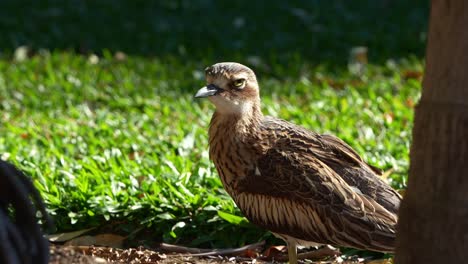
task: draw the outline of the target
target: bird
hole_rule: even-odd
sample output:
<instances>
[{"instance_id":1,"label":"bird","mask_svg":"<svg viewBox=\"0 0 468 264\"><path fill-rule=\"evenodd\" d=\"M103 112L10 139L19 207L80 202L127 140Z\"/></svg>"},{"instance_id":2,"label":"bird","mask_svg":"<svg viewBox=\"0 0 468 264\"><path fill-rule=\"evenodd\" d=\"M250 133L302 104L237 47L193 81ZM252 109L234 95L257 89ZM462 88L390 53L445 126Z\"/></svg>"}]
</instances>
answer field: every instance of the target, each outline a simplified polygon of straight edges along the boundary
<instances>
[{"instance_id":1,"label":"bird","mask_svg":"<svg viewBox=\"0 0 468 264\"><path fill-rule=\"evenodd\" d=\"M326 134L320 134L281 119L263 115L261 110L259 85L254 71L244 65L234 62L221 62L205 68L206 85L196 92L195 98L207 98L215 107L208 130L209 156L215 166L224 188L233 199L243 215L254 224L268 230L287 243L289 263L293 264L297 263L297 246L310 246L329 245L381 252L393 253L395 247L396 227L398 219L397 215L402 197L381 178L381 170L365 162L359 154L340 138Z\"/></svg>"},{"instance_id":2,"label":"bird","mask_svg":"<svg viewBox=\"0 0 468 264\"><path fill-rule=\"evenodd\" d=\"M44 237L41 229L37 222L36 212L40 211L43 222L47 228L51 227L52 223L46 211L42 198L29 179L24 173L8 162L0 160L0 242L0 263L19 264L26 264L33 263L44 264L49 262L49 247L48 242Z\"/></svg>"}]
</instances>

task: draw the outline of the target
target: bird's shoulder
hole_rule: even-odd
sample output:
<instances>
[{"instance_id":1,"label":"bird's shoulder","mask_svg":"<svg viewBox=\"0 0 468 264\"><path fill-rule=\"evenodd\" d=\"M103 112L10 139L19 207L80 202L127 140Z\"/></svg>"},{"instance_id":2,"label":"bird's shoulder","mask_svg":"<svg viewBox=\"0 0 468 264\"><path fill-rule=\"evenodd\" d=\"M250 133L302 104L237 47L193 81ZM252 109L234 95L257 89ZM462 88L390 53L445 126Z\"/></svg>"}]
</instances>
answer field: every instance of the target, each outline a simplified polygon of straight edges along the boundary
<instances>
[{"instance_id":1,"label":"bird's shoulder","mask_svg":"<svg viewBox=\"0 0 468 264\"><path fill-rule=\"evenodd\" d=\"M341 139L335 136L326 134L320 134L284 120L267 116L261 121L260 130L265 138L270 138L269 142L273 144L271 147L280 148L297 152L304 152L303 154L313 155L326 162L330 166L335 165L329 162L338 162L343 163L339 165L365 167L377 175L381 175L382 171L379 169L366 163L356 151Z\"/></svg>"}]
</instances>

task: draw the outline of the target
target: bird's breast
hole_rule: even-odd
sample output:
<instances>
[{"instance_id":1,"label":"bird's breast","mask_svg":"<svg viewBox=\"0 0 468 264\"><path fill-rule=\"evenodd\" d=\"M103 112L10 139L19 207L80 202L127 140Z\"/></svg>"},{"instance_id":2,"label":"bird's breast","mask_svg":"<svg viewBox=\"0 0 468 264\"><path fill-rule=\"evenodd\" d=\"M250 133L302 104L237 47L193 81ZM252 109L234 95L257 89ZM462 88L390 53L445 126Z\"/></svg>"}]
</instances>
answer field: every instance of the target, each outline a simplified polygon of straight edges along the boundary
<instances>
[{"instance_id":1,"label":"bird's breast","mask_svg":"<svg viewBox=\"0 0 468 264\"><path fill-rule=\"evenodd\" d=\"M227 191L232 195L232 190L236 188L237 183L248 175L250 172L255 170L255 156L245 147L243 143L232 139L227 139L220 140L214 139L210 146L210 157L215 165L222 182Z\"/></svg>"},{"instance_id":2,"label":"bird's breast","mask_svg":"<svg viewBox=\"0 0 468 264\"><path fill-rule=\"evenodd\" d=\"M210 126L209 137L209 148L210 158L215 165L221 180L225 188L232 197L234 193L237 183L247 176L253 171L255 171L256 155L254 150L249 142L246 141L241 132L232 129L232 125L214 123Z\"/></svg>"}]
</instances>

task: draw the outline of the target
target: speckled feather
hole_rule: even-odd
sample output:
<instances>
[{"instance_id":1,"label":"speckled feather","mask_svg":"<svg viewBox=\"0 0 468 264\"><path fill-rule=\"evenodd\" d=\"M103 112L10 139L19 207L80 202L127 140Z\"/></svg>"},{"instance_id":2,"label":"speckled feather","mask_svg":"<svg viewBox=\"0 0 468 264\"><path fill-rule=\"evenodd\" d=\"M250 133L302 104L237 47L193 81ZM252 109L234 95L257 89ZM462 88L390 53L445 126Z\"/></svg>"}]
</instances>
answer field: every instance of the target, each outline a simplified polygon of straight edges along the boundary
<instances>
[{"instance_id":1,"label":"speckled feather","mask_svg":"<svg viewBox=\"0 0 468 264\"><path fill-rule=\"evenodd\" d=\"M393 252L395 243L397 212L402 197L379 177L380 171L364 162L360 156L349 146L337 137L318 134L283 120L262 116L260 109L260 103L256 81L242 90L222 89L215 104L229 104L232 99L252 102L248 111L241 113L216 111L212 119L209 132L210 154L226 190L233 198L245 216L252 222L273 232L287 241L304 241L385 252ZM233 79L243 68L235 66L236 71L229 71L232 67L226 67L222 64L218 64L207 73L210 82L215 78ZM250 76L254 74L250 69L243 66ZM209 74L222 72L222 76Z\"/></svg>"}]
</instances>

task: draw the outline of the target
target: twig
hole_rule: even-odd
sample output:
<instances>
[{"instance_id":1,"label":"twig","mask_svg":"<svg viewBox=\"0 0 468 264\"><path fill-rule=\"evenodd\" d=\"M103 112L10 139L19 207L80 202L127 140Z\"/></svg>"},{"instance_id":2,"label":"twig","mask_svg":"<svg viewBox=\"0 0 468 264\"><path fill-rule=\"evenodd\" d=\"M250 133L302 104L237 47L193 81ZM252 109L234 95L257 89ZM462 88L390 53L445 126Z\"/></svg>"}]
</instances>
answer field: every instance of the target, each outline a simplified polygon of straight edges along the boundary
<instances>
[{"instance_id":1,"label":"twig","mask_svg":"<svg viewBox=\"0 0 468 264\"><path fill-rule=\"evenodd\" d=\"M189 256L193 257L206 256L218 256L216 255L225 256L237 256L241 255L248 250L255 250L261 247L265 244L265 240L260 242L244 246L239 248L219 249L213 249L215 250L208 249L192 248L181 246L162 243L160 246L161 249L168 252L181 253L189 253L181 256Z\"/></svg>"}]
</instances>

